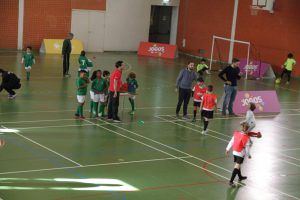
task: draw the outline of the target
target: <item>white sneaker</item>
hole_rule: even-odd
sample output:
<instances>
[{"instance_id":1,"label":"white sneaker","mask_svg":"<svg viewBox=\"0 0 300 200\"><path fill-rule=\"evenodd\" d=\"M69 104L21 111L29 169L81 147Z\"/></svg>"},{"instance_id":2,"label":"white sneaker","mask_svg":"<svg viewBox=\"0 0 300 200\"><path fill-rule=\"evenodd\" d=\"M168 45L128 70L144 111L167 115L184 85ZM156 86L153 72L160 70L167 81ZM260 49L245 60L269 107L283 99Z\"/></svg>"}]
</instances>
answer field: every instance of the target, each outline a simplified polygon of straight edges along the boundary
<instances>
[{"instance_id":1,"label":"white sneaker","mask_svg":"<svg viewBox=\"0 0 300 200\"><path fill-rule=\"evenodd\" d=\"M202 130L204 131L200 132L203 134L201 135L207 135L207 131Z\"/></svg>"}]
</instances>

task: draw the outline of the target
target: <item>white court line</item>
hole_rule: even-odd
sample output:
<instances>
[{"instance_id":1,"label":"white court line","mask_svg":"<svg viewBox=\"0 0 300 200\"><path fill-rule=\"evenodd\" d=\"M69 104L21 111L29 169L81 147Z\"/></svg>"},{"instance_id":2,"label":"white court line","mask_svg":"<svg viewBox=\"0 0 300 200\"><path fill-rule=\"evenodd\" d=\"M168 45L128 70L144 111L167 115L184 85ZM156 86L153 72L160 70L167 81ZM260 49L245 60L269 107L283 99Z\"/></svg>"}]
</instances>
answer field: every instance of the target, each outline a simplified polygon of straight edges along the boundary
<instances>
[{"instance_id":1,"label":"white court line","mask_svg":"<svg viewBox=\"0 0 300 200\"><path fill-rule=\"evenodd\" d=\"M23 134L17 133L13 133L35 144L55 154L73 163L74 164L79 165L77 166L82 166L82 165L74 161L59 153L39 143L27 137L22 135ZM2 126L5 128L8 128L6 127Z\"/></svg>"},{"instance_id":2,"label":"white court line","mask_svg":"<svg viewBox=\"0 0 300 200\"><path fill-rule=\"evenodd\" d=\"M113 124L106 122L107 124L115 127L135 135L145 139L161 145L174 150L181 153L196 159L204 162L221 169L229 173L231 173L231 171L219 166L201 159L199 158L177 149L164 144L157 141L138 134L132 131L125 129L121 127L116 126ZM224 176L212 171L195 164L188 161L184 160L180 158L176 158L181 161L208 172L224 179L228 180L228 178ZM122 134L105 127L103 125L101 126L87 120L85 120L92 124L96 124L97 126L116 134L126 138L130 140L135 141L139 143L144 144L144 143L134 139ZM300 198L296 197L278 190L274 188L268 188L271 190L275 191L281 195L290 197L291 198L295 199L300 200ZM146 144L145 145L149 147L165 154L171 156L175 158L176 156L173 155L162 150L156 148ZM250 189L252 189L255 187L251 187L246 185L246 186L243 187L246 187ZM260 188L254 188L260 190L262 189ZM236 183L239 184L241 183Z\"/></svg>"},{"instance_id":3,"label":"white court line","mask_svg":"<svg viewBox=\"0 0 300 200\"><path fill-rule=\"evenodd\" d=\"M187 126L180 124L177 123L166 119L162 118L158 116L154 116L156 117L163 120L168 121L173 124L189 129L194 131L195 132L202 132L196 129L191 128ZM222 141L229 142L228 140L225 140L221 138L208 134L209 135L205 135L205 137L208 136L215 138ZM286 154L278 153L282 156L290 158L293 158L293 157L288 156L284 155ZM207 129L210 131L216 133L220 133L218 134L223 135L222 133L215 131L210 130L212 129ZM278 159L289 164L291 164L291 162L280 159ZM294 165L298 167L300 167L297 164L293 163L292 164ZM297 160L297 158L295 158L293 159ZM274 152L277 153L279 152Z\"/></svg>"},{"instance_id":4,"label":"white court line","mask_svg":"<svg viewBox=\"0 0 300 200\"><path fill-rule=\"evenodd\" d=\"M90 126L94 126L91 124L84 124L80 125L69 125L53 126L48 126L32 127L16 128L13 129L21 130L34 129L49 128L59 128L74 127L79 127Z\"/></svg>"},{"instance_id":5,"label":"white court line","mask_svg":"<svg viewBox=\"0 0 300 200\"><path fill-rule=\"evenodd\" d=\"M20 112L8 112L0 113L0 115L11 114L20 114L37 113L53 113L70 112L74 112L74 108L73 110L56 110L40 111L36 111ZM157 109L172 109L176 107L139 107L141 108L135 108L138 110ZM128 107L129 108L125 108L126 110L128 109L132 109Z\"/></svg>"},{"instance_id":6,"label":"white court line","mask_svg":"<svg viewBox=\"0 0 300 200\"><path fill-rule=\"evenodd\" d=\"M281 150L282 152L289 151L299 151L300 149L300 148L294 148L290 149L287 149Z\"/></svg>"},{"instance_id":7,"label":"white court line","mask_svg":"<svg viewBox=\"0 0 300 200\"><path fill-rule=\"evenodd\" d=\"M51 171L60 170L73 169L84 168L101 166L120 165L125 164L140 163L151 162L160 161L173 160L177 160L177 158L170 157L170 158L151 159L143 160L130 161L116 162L109 163L95 164L86 165L78 166L65 167L53 168L48 168L32 170L15 171L9 172L4 172L0 173L0 175L16 174L29 173L34 172ZM190 156L185 156L183 157L178 157L181 158L190 158Z\"/></svg>"},{"instance_id":8,"label":"white court line","mask_svg":"<svg viewBox=\"0 0 300 200\"><path fill-rule=\"evenodd\" d=\"M65 121L75 121L77 120L73 118L71 119L55 119L51 120L53 119L39 120L23 121L12 121L4 122L0 122L2 124L7 124L22 123L28 123L43 122L50 122Z\"/></svg>"},{"instance_id":9,"label":"white court line","mask_svg":"<svg viewBox=\"0 0 300 200\"><path fill-rule=\"evenodd\" d=\"M300 133L300 131L299 131L292 129L282 126L275 124L271 124L279 128L285 129L293 132ZM276 123L276 122L275 121L275 123Z\"/></svg>"}]
</instances>

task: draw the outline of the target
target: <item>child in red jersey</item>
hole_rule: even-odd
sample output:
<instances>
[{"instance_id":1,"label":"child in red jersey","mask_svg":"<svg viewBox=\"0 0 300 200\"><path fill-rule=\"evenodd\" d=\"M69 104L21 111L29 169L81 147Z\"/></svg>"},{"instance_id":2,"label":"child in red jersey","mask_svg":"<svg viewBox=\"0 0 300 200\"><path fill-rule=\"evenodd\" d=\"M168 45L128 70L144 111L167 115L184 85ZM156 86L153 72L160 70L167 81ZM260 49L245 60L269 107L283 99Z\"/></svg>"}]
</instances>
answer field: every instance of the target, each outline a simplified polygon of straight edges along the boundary
<instances>
[{"instance_id":1,"label":"child in red jersey","mask_svg":"<svg viewBox=\"0 0 300 200\"><path fill-rule=\"evenodd\" d=\"M202 100L203 95L206 94L207 90L207 88L204 83L204 81L202 77L201 77L197 79L197 83L194 87L192 91L193 91L194 108L194 116L192 122L196 122L196 117L197 111L200 107Z\"/></svg>"},{"instance_id":2,"label":"child in red jersey","mask_svg":"<svg viewBox=\"0 0 300 200\"><path fill-rule=\"evenodd\" d=\"M209 120L213 119L214 110L218 109L217 108L217 95L213 94L213 86L211 85L210 84L207 88L207 93L203 95L201 104L200 108L202 111L201 110L201 115L203 119L204 127L202 133L203 135L207 134L207 129L209 122Z\"/></svg>"},{"instance_id":3,"label":"child in red jersey","mask_svg":"<svg viewBox=\"0 0 300 200\"><path fill-rule=\"evenodd\" d=\"M245 155L246 156L250 159L251 159L250 150L250 144L249 127L250 127L248 123L246 122L241 123L242 129L241 131L235 131L232 138L229 143L226 149L226 156L230 155L229 154L229 151L232 147L233 151L234 161L235 164L229 184L230 186L235 187L234 180L237 174L240 182L248 178L247 177L241 175L241 166L244 160Z\"/></svg>"}]
</instances>

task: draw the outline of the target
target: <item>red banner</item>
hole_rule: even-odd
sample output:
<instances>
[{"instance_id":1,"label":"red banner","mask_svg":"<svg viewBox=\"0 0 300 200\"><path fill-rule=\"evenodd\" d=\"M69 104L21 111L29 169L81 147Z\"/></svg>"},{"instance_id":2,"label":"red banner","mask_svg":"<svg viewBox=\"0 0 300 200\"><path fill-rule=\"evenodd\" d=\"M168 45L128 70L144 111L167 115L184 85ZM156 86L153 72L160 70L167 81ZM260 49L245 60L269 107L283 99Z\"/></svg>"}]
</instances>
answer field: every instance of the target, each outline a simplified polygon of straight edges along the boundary
<instances>
[{"instance_id":1,"label":"red banner","mask_svg":"<svg viewBox=\"0 0 300 200\"><path fill-rule=\"evenodd\" d=\"M163 44L159 43L141 42L138 50L138 55L145 56L157 57L174 59L176 56L177 46L175 45Z\"/></svg>"}]
</instances>

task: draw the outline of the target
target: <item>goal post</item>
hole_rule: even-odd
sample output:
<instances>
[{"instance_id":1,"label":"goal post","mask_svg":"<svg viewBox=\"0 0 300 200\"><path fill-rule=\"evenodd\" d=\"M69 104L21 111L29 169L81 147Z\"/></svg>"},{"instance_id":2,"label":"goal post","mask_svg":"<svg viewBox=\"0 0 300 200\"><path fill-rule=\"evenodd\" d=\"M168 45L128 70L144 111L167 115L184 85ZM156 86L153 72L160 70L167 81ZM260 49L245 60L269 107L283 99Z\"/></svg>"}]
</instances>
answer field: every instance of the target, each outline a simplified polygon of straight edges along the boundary
<instances>
[{"instance_id":1,"label":"goal post","mask_svg":"<svg viewBox=\"0 0 300 200\"><path fill-rule=\"evenodd\" d=\"M216 45L216 40L220 40L229 42L230 44L233 43L233 44L235 43L242 44L246 45L247 49L247 54L246 59L247 65L249 64L250 54L251 43L246 41L236 40L234 40L227 38L213 35L211 51L210 62L209 66L210 70L212 69L212 65L214 58L214 49ZM248 77L248 73L246 69L246 71L245 78L247 79ZM231 63L231 61L229 57L228 58L228 63ZM229 48L228 51L230 51ZM230 53L229 54L230 56Z\"/></svg>"}]
</instances>

